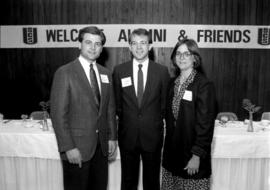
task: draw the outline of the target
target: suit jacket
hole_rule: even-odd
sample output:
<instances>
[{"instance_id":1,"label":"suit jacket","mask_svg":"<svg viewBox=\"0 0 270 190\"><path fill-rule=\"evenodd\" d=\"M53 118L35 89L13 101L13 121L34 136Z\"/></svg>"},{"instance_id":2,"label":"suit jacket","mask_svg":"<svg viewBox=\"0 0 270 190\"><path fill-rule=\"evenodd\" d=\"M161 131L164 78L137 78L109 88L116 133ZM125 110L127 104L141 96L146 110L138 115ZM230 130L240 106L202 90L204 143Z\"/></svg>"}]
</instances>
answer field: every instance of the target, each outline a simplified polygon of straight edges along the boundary
<instances>
[{"instance_id":1,"label":"suit jacket","mask_svg":"<svg viewBox=\"0 0 270 190\"><path fill-rule=\"evenodd\" d=\"M50 100L51 106L51 117L58 144L59 151L63 154L61 154L62 159L67 159L65 153L66 151L74 148L78 148L82 156L83 161L87 161L91 159L95 151L98 140L99 140L104 155L107 155L108 151L108 140L116 140L116 135L115 108L114 97L111 74L107 69L97 64L97 67L100 75L107 75L108 81L101 80L101 99L99 109L96 103L90 84L83 69L83 68L78 59L77 59L59 68L55 73L51 91L51 96Z\"/></svg>"},{"instance_id":2,"label":"suit jacket","mask_svg":"<svg viewBox=\"0 0 270 190\"><path fill-rule=\"evenodd\" d=\"M166 93L169 76L168 71L166 67L149 60L147 79L143 95L141 107L139 107L135 91L133 79L133 65L132 61L121 64L115 67L113 75L116 103L116 111L119 118L118 137L120 149L121 148L128 150L133 150L136 144L137 138L139 138L142 148L146 151L152 152L157 150L157 148L161 148L163 140L163 121L165 110ZM130 84L124 82L125 80L129 80Z\"/></svg>"},{"instance_id":3,"label":"suit jacket","mask_svg":"<svg viewBox=\"0 0 270 190\"><path fill-rule=\"evenodd\" d=\"M172 102L174 94L174 80L170 81L168 93L166 111L166 135L163 156L163 166L171 172L184 178L202 178L209 177L211 173L211 144L213 136L214 124L217 112L216 108L216 98L214 86L208 79L199 73L197 73L192 83L185 90L190 92L191 98L182 98L180 103L178 116L175 121L172 111ZM183 170L192 156L192 154L198 155L200 158L200 166L199 171L196 175L189 176L185 170Z\"/></svg>"}]
</instances>

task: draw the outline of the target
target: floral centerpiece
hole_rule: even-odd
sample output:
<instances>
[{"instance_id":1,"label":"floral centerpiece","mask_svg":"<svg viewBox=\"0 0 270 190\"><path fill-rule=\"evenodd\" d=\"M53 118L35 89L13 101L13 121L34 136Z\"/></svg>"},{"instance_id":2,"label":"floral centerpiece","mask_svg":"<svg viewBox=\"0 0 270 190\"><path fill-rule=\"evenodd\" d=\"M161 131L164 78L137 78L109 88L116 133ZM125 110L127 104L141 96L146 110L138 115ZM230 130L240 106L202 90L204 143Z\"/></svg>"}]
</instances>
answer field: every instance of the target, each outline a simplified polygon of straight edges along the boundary
<instances>
[{"instance_id":1,"label":"floral centerpiece","mask_svg":"<svg viewBox=\"0 0 270 190\"><path fill-rule=\"evenodd\" d=\"M42 101L38 104L41 106L43 111L47 112L48 108L49 110L50 102L49 101L45 102L46 101Z\"/></svg>"},{"instance_id":2,"label":"floral centerpiece","mask_svg":"<svg viewBox=\"0 0 270 190\"><path fill-rule=\"evenodd\" d=\"M242 107L249 112L249 122L247 131L249 132L253 132L254 131L253 126L253 113L254 113L258 112L261 108L260 106L256 106L254 103L253 105L249 99L243 99L242 103Z\"/></svg>"}]
</instances>

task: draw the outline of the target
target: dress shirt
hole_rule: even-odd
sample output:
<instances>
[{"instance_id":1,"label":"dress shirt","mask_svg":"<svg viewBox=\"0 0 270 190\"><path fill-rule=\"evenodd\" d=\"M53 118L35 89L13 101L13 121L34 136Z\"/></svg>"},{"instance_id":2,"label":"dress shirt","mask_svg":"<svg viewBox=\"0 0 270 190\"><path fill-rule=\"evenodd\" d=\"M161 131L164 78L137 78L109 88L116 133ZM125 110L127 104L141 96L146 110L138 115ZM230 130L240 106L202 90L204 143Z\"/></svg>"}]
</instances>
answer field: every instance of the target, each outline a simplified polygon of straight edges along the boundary
<instances>
[{"instance_id":1,"label":"dress shirt","mask_svg":"<svg viewBox=\"0 0 270 190\"><path fill-rule=\"evenodd\" d=\"M147 74L149 62L149 59L147 59L141 63L140 64L137 60L133 59L133 76L134 86L136 94L137 96L137 88L138 74L139 66L137 65L142 64L143 80L144 84L143 85L145 90L145 87L147 79Z\"/></svg>"},{"instance_id":2,"label":"dress shirt","mask_svg":"<svg viewBox=\"0 0 270 190\"><path fill-rule=\"evenodd\" d=\"M79 58L79 60L84 70L88 80L91 86L90 75L90 65L89 61L84 58L84 57L80 55ZM96 74L99 88L100 95L101 93L101 85L99 72L97 68L96 61L95 61L91 64L93 64L93 68Z\"/></svg>"}]
</instances>

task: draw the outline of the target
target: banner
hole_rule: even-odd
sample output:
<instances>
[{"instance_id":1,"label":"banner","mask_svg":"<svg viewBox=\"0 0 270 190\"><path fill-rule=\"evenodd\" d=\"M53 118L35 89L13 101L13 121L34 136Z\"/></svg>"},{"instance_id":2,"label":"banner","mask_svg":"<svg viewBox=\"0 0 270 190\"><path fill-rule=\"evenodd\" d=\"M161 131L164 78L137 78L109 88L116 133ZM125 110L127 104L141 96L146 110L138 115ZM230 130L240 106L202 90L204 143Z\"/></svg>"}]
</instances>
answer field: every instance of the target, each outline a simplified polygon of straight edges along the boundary
<instances>
[{"instance_id":1,"label":"banner","mask_svg":"<svg viewBox=\"0 0 270 190\"><path fill-rule=\"evenodd\" d=\"M154 47L164 47L169 48L174 47L177 41L187 37L196 40L200 48L237 48L260 49L270 49L270 26L240 25L186 25L176 24L172 25L160 24L97 24L96 26L103 30L106 36L107 40L105 47L128 47L128 37L134 28L146 28L151 34ZM90 25L16 25L0 26L0 48L62 48L79 47L78 38L79 29L88 26L92 26Z\"/></svg>"}]
</instances>

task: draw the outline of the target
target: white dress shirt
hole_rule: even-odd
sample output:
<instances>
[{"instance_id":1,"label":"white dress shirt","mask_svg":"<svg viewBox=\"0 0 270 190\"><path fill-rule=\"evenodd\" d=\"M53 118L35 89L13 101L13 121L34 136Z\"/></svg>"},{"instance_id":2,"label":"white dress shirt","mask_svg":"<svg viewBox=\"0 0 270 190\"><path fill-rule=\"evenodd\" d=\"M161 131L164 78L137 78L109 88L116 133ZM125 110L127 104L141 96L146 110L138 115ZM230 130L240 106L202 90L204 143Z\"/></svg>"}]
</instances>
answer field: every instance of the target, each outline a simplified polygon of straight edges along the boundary
<instances>
[{"instance_id":1,"label":"white dress shirt","mask_svg":"<svg viewBox=\"0 0 270 190\"><path fill-rule=\"evenodd\" d=\"M137 96L137 88L138 74L139 66L137 65L142 64L143 80L144 85L143 83L143 85L145 90L145 87L147 78L147 74L149 62L149 59L146 59L144 62L140 63L134 59L133 60L133 74L134 86L136 94Z\"/></svg>"},{"instance_id":2,"label":"white dress shirt","mask_svg":"<svg viewBox=\"0 0 270 190\"><path fill-rule=\"evenodd\" d=\"M84 70L88 80L91 86L90 73L90 65L89 61L84 58L84 57L80 55L79 58L79 60ZM91 64L93 64L93 68L96 74L97 79L100 93L101 95L101 84L99 72L97 68L96 61L95 61Z\"/></svg>"}]
</instances>

